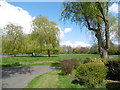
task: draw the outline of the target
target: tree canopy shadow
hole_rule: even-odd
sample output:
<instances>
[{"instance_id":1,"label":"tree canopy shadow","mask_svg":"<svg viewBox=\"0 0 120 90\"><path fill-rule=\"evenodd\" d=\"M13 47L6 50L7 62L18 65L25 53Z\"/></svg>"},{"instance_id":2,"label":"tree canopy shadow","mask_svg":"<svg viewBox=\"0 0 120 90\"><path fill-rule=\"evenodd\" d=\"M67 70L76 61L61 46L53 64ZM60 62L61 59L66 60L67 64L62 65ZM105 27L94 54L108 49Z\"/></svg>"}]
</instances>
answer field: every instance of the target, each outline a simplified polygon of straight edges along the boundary
<instances>
[{"instance_id":1,"label":"tree canopy shadow","mask_svg":"<svg viewBox=\"0 0 120 90\"><path fill-rule=\"evenodd\" d=\"M2 67L8 67L17 66L21 66L23 65L18 62L16 62L14 63L2 64Z\"/></svg>"},{"instance_id":2,"label":"tree canopy shadow","mask_svg":"<svg viewBox=\"0 0 120 90\"><path fill-rule=\"evenodd\" d=\"M28 56L31 57L47 57L49 56ZM51 55L50 57L58 57L58 55Z\"/></svg>"},{"instance_id":3,"label":"tree canopy shadow","mask_svg":"<svg viewBox=\"0 0 120 90\"><path fill-rule=\"evenodd\" d=\"M30 73L34 70L30 67L3 67L2 70L2 78L12 77L11 76L11 75L16 74L25 74Z\"/></svg>"},{"instance_id":4,"label":"tree canopy shadow","mask_svg":"<svg viewBox=\"0 0 120 90\"><path fill-rule=\"evenodd\" d=\"M47 57L49 56L40 55L42 56L14 56L17 57ZM57 55L52 55L50 57L60 57ZM13 56L8 56L11 57L15 57Z\"/></svg>"},{"instance_id":5,"label":"tree canopy shadow","mask_svg":"<svg viewBox=\"0 0 120 90\"><path fill-rule=\"evenodd\" d=\"M111 82L106 84L106 88L110 90L119 90L120 88L120 82Z\"/></svg>"},{"instance_id":6,"label":"tree canopy shadow","mask_svg":"<svg viewBox=\"0 0 120 90\"><path fill-rule=\"evenodd\" d=\"M60 69L61 67L60 63L52 63L52 65L50 65L51 69Z\"/></svg>"}]
</instances>

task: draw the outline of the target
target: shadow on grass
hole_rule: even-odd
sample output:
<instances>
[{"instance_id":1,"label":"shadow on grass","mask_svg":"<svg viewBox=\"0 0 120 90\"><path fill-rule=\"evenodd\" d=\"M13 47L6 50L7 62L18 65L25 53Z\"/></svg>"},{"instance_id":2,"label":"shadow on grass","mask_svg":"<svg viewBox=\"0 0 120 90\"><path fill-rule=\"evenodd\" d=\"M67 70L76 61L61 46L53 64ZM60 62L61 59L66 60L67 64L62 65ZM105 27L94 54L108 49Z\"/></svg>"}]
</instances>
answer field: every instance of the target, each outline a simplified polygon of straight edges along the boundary
<instances>
[{"instance_id":1,"label":"shadow on grass","mask_svg":"<svg viewBox=\"0 0 120 90\"><path fill-rule=\"evenodd\" d=\"M72 82L70 83L75 84L79 84L81 83L77 80L72 80ZM81 84L83 84L82 82Z\"/></svg>"},{"instance_id":2,"label":"shadow on grass","mask_svg":"<svg viewBox=\"0 0 120 90\"><path fill-rule=\"evenodd\" d=\"M108 83L106 84L106 88L110 90L119 90L120 88L120 82L111 82L113 83Z\"/></svg>"},{"instance_id":3,"label":"shadow on grass","mask_svg":"<svg viewBox=\"0 0 120 90\"><path fill-rule=\"evenodd\" d=\"M51 69L60 69L61 67L60 63L58 62L54 63L53 63L50 65Z\"/></svg>"},{"instance_id":4,"label":"shadow on grass","mask_svg":"<svg viewBox=\"0 0 120 90\"><path fill-rule=\"evenodd\" d=\"M17 66L21 66L23 65L18 62L15 62L15 63L3 64L2 67L8 67Z\"/></svg>"},{"instance_id":5,"label":"shadow on grass","mask_svg":"<svg viewBox=\"0 0 120 90\"><path fill-rule=\"evenodd\" d=\"M47 56L15 56L16 57L49 57ZM49 56L51 57L58 57L58 55L52 55L54 56ZM14 56L10 56L10 57L14 57Z\"/></svg>"},{"instance_id":6,"label":"shadow on grass","mask_svg":"<svg viewBox=\"0 0 120 90\"><path fill-rule=\"evenodd\" d=\"M52 63L51 65L60 65L60 63L58 62L54 62L56 63Z\"/></svg>"}]
</instances>

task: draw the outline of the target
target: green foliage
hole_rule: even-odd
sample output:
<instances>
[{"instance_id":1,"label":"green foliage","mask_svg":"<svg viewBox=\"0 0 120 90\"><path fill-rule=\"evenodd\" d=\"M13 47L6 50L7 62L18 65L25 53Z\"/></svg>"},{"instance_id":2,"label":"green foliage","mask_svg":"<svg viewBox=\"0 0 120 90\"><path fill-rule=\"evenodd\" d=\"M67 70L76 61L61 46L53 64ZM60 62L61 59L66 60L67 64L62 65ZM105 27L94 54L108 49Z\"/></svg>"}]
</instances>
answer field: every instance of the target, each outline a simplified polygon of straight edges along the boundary
<instances>
[{"instance_id":1,"label":"green foliage","mask_svg":"<svg viewBox=\"0 0 120 90\"><path fill-rule=\"evenodd\" d=\"M21 53L32 54L34 52L38 53L39 52L40 53L41 52L38 45L36 41L32 39L32 35L30 34L26 34L28 35L24 35L24 40L22 41L24 42L23 45L22 49L23 47L23 52Z\"/></svg>"},{"instance_id":2,"label":"green foliage","mask_svg":"<svg viewBox=\"0 0 120 90\"><path fill-rule=\"evenodd\" d=\"M108 52L109 55L113 55L117 54L118 50L118 46L114 44L111 42L110 43L110 50L109 48Z\"/></svg>"},{"instance_id":3,"label":"green foliage","mask_svg":"<svg viewBox=\"0 0 120 90\"><path fill-rule=\"evenodd\" d=\"M93 62L93 59L89 57L87 57L83 62L83 64Z\"/></svg>"},{"instance_id":4,"label":"green foliage","mask_svg":"<svg viewBox=\"0 0 120 90\"><path fill-rule=\"evenodd\" d=\"M36 47L37 46L39 47L35 49L38 50L43 50L46 51L44 50L48 51L48 55L50 56L50 50L51 52L54 48L58 48L59 46L59 35L60 31L59 28L58 28L56 23L48 20L47 18L40 15L36 17L33 21L33 26L32 24L33 28L32 37L36 43Z\"/></svg>"},{"instance_id":5,"label":"green foliage","mask_svg":"<svg viewBox=\"0 0 120 90\"><path fill-rule=\"evenodd\" d=\"M82 47L78 48L75 48L73 49L73 53L80 54L88 54L89 52L89 47Z\"/></svg>"},{"instance_id":6,"label":"green foliage","mask_svg":"<svg viewBox=\"0 0 120 90\"><path fill-rule=\"evenodd\" d=\"M75 22L77 24L82 26L86 26L88 30L89 30L94 33L96 38L97 38L98 43L99 53L102 58L108 58L107 50L109 49L109 36L110 38L109 31L110 31L109 28L111 27L109 23L110 23L114 20L115 21L113 18L115 16L111 16L110 17L108 8L110 4L109 2L64 2L63 4L64 8L61 14L63 20L71 20L71 22ZM76 1L78 0L74 0ZM108 20L109 18L109 22ZM112 18L113 20L111 20ZM105 53L103 54L101 53ZM106 56L105 54L106 53Z\"/></svg>"},{"instance_id":7,"label":"green foliage","mask_svg":"<svg viewBox=\"0 0 120 90\"><path fill-rule=\"evenodd\" d=\"M104 65L100 64L92 63L85 63L87 64L83 64L79 66L76 70L76 72L75 76L77 80L81 83L87 84L91 86L89 87L95 87L97 85L102 83L105 78L107 74L107 69Z\"/></svg>"},{"instance_id":8,"label":"green foliage","mask_svg":"<svg viewBox=\"0 0 120 90\"><path fill-rule=\"evenodd\" d=\"M115 80L119 80L120 82L120 58L111 58L113 59L109 59L107 60L105 65L108 67L107 79Z\"/></svg>"},{"instance_id":9,"label":"green foliage","mask_svg":"<svg viewBox=\"0 0 120 90\"><path fill-rule=\"evenodd\" d=\"M118 54L118 46L113 43L110 41L110 47L108 51L109 56L110 55L113 55ZM98 54L98 45L96 44L94 44L90 49L89 53L92 54Z\"/></svg>"},{"instance_id":10,"label":"green foliage","mask_svg":"<svg viewBox=\"0 0 120 90\"><path fill-rule=\"evenodd\" d=\"M3 31L7 33L5 34L3 34L2 39L2 44L3 48L2 46L2 52L5 53L9 53L14 54L21 53L22 52L23 38L24 40L23 36L22 27L17 25L11 24L7 24L9 25L5 25L7 26L3 29L6 31Z\"/></svg>"},{"instance_id":11,"label":"green foliage","mask_svg":"<svg viewBox=\"0 0 120 90\"><path fill-rule=\"evenodd\" d=\"M63 74L70 74L72 72L73 68L75 68L77 60L75 59L68 59L70 60L65 60L61 61L61 67Z\"/></svg>"},{"instance_id":12,"label":"green foliage","mask_svg":"<svg viewBox=\"0 0 120 90\"><path fill-rule=\"evenodd\" d=\"M89 53L92 54L98 54L98 45L96 44L94 44L90 49Z\"/></svg>"},{"instance_id":13,"label":"green foliage","mask_svg":"<svg viewBox=\"0 0 120 90\"><path fill-rule=\"evenodd\" d=\"M101 24L103 23L102 19L97 16L98 15L100 15L101 14L98 8L97 9L97 4L92 2L65 2L63 3L64 9L65 10L63 10L61 15L64 20L70 19L72 23L73 22L74 22L81 25L81 26L85 25L84 26L88 27L87 22L86 23L87 19L88 19L91 27L92 27L96 28L97 26L98 21L100 25ZM87 18L86 20L87 15L89 18ZM105 6L104 9L105 11ZM103 4L102 6L104 6Z\"/></svg>"}]
</instances>

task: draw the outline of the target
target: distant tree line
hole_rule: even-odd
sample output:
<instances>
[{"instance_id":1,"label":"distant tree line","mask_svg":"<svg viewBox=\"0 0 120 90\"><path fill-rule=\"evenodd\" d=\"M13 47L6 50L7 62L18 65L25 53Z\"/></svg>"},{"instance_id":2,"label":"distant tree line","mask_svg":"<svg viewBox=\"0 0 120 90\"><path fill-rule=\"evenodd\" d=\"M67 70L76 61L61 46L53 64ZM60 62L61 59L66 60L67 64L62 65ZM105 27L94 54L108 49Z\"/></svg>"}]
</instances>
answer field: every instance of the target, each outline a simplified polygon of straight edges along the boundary
<instances>
[{"instance_id":1,"label":"distant tree line","mask_svg":"<svg viewBox=\"0 0 120 90\"><path fill-rule=\"evenodd\" d=\"M24 29L21 26L14 24L11 23L7 25L6 26L3 30L2 41L2 53L4 53L11 54L15 56L20 53L31 54L33 56L41 53L46 54L50 57L50 56L53 52L54 54L58 52L60 48L59 45L59 28L58 28L56 23L52 21L49 21L47 18L40 15L38 16L33 20L32 27L32 32L29 34L24 34L22 29Z\"/></svg>"},{"instance_id":2,"label":"distant tree line","mask_svg":"<svg viewBox=\"0 0 120 90\"><path fill-rule=\"evenodd\" d=\"M75 47L67 46L65 45L61 46L61 52L59 53L66 54L99 54L98 49L98 45L96 44L94 44L90 47L79 47L73 48ZM108 54L111 55L119 55L120 53L119 48L118 50L118 45L113 44L110 40L110 47L108 51Z\"/></svg>"}]
</instances>

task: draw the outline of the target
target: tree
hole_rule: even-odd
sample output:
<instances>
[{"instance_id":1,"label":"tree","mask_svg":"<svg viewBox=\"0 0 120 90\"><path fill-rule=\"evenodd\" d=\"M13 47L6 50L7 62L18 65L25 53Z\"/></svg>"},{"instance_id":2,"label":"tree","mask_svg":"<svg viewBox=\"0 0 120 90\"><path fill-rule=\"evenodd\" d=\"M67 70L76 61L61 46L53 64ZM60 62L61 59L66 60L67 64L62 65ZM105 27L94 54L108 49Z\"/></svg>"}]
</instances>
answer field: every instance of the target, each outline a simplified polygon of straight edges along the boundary
<instances>
[{"instance_id":1,"label":"tree","mask_svg":"<svg viewBox=\"0 0 120 90\"><path fill-rule=\"evenodd\" d=\"M57 24L55 22L51 21L50 22L47 18L40 15L34 19L33 22L33 30L32 35L34 39L35 40L39 43L36 44L39 46L39 50L47 50L48 54L49 58L50 56L50 51L53 51L57 47L59 47L59 31L60 33L58 26L57 28Z\"/></svg>"},{"instance_id":2,"label":"tree","mask_svg":"<svg viewBox=\"0 0 120 90\"><path fill-rule=\"evenodd\" d=\"M38 48L37 48L37 45L35 44L35 41L32 39L31 34L25 34L23 37L24 37L23 43L24 42L23 45L22 45L23 47L22 47L23 48L23 52L22 53L31 54L32 56L34 56L34 52L35 52L35 50L37 50ZM37 43L37 42L36 42ZM40 51L40 50L39 51Z\"/></svg>"},{"instance_id":3,"label":"tree","mask_svg":"<svg viewBox=\"0 0 120 90\"><path fill-rule=\"evenodd\" d=\"M73 51L73 53L78 54L79 52L79 48L74 48Z\"/></svg>"},{"instance_id":4,"label":"tree","mask_svg":"<svg viewBox=\"0 0 120 90\"><path fill-rule=\"evenodd\" d=\"M79 49L79 53L82 54L88 54L89 52L89 47L80 47Z\"/></svg>"},{"instance_id":5,"label":"tree","mask_svg":"<svg viewBox=\"0 0 120 90\"><path fill-rule=\"evenodd\" d=\"M3 48L1 49L3 49L3 53L9 53L14 54L15 57L16 55L16 54L21 52L22 51L22 47L21 49L23 42L22 43L23 39L23 36L22 27L17 25L11 24L10 24L6 25L6 27L4 29L6 33L7 34L3 35L2 40L3 41L2 44Z\"/></svg>"},{"instance_id":6,"label":"tree","mask_svg":"<svg viewBox=\"0 0 120 90\"><path fill-rule=\"evenodd\" d=\"M98 46L99 45L96 44L92 45L92 47L90 49L89 53L92 54L98 54Z\"/></svg>"},{"instance_id":7,"label":"tree","mask_svg":"<svg viewBox=\"0 0 120 90\"><path fill-rule=\"evenodd\" d=\"M110 41L110 42L110 47L108 51L108 54L113 55L118 54L118 46L111 42L113 41ZM94 44L90 49L89 53L92 54L97 54L98 53L97 48L98 50L98 45L96 44Z\"/></svg>"},{"instance_id":8,"label":"tree","mask_svg":"<svg viewBox=\"0 0 120 90\"><path fill-rule=\"evenodd\" d=\"M114 44L110 41L110 50L109 48L108 52L110 55L114 55L118 53L118 46Z\"/></svg>"},{"instance_id":9,"label":"tree","mask_svg":"<svg viewBox=\"0 0 120 90\"><path fill-rule=\"evenodd\" d=\"M73 49L73 53L80 54L85 54L89 53L89 47L77 47Z\"/></svg>"},{"instance_id":10,"label":"tree","mask_svg":"<svg viewBox=\"0 0 120 90\"><path fill-rule=\"evenodd\" d=\"M109 19L110 17L108 13L108 9L109 3L107 2L66 2L62 5L64 5L64 10L63 10L61 15L64 20L70 19L72 23L73 22L77 22L75 23L80 24L86 26L88 29L89 30L95 33L95 37L97 38L98 44L98 50L101 57L102 58L108 58L108 52L110 39L109 38L110 34L109 36L109 24L110 20Z\"/></svg>"},{"instance_id":11,"label":"tree","mask_svg":"<svg viewBox=\"0 0 120 90\"><path fill-rule=\"evenodd\" d=\"M63 45L62 47L61 45L62 51L63 54L68 54L73 53L73 48L70 46Z\"/></svg>"}]
</instances>

